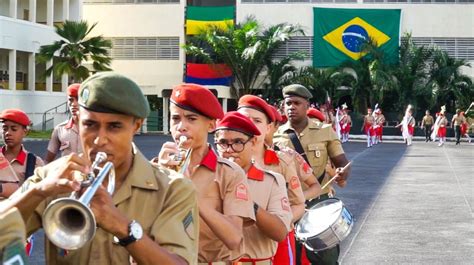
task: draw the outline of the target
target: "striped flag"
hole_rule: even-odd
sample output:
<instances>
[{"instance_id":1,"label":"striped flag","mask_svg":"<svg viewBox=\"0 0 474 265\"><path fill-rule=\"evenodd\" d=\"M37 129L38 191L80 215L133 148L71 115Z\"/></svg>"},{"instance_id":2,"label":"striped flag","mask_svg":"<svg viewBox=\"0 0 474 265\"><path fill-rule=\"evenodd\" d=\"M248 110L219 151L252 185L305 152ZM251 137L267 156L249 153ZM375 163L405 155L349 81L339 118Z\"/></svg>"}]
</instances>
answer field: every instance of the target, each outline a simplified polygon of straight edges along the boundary
<instances>
[{"instance_id":1,"label":"striped flag","mask_svg":"<svg viewBox=\"0 0 474 265\"><path fill-rule=\"evenodd\" d=\"M229 26L234 24L235 12L235 6L221 6L217 7L203 6L188 6L186 12L186 35L193 35L197 34L201 31L204 30L210 26L216 26L224 30L228 28Z\"/></svg>"},{"instance_id":2,"label":"striped flag","mask_svg":"<svg viewBox=\"0 0 474 265\"><path fill-rule=\"evenodd\" d=\"M232 78L232 71L227 65L223 64L208 64L186 63L186 73L185 82L189 83L193 83L203 85L216 85L229 86L231 82Z\"/></svg>"}]
</instances>

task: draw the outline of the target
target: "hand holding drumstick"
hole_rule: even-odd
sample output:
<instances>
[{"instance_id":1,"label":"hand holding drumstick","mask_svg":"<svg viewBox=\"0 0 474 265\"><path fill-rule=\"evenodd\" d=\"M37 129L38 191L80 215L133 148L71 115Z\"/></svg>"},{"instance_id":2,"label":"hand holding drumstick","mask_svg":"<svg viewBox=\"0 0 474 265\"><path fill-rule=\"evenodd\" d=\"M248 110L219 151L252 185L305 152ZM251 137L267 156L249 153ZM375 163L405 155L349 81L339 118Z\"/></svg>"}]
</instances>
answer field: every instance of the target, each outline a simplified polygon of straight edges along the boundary
<instances>
[{"instance_id":1,"label":"hand holding drumstick","mask_svg":"<svg viewBox=\"0 0 474 265\"><path fill-rule=\"evenodd\" d=\"M322 190L328 186L331 182L335 180L339 187L340 186L342 189L347 184L346 180L341 176L345 173L345 171L351 163L351 161L349 161L344 167L340 168L340 167L336 169L336 174L326 183L321 187Z\"/></svg>"}]
</instances>

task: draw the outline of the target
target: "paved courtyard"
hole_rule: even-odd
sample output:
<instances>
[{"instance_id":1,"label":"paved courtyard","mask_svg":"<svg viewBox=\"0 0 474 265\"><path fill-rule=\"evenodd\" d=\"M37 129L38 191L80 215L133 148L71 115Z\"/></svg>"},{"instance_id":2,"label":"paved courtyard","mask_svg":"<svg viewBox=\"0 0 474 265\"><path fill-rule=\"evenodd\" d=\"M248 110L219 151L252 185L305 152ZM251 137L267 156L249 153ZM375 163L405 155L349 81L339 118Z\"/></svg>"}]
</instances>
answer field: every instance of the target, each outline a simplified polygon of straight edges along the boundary
<instances>
[{"instance_id":1,"label":"paved courtyard","mask_svg":"<svg viewBox=\"0 0 474 265\"><path fill-rule=\"evenodd\" d=\"M343 200L356 219L354 227L350 235L341 245L340 264L474 264L474 224L473 220L474 190L474 144L463 143L456 147L452 141L439 148L435 143L416 141L410 148L398 141L390 141L367 149L363 141L355 141L343 145L349 159L353 161L351 178L346 188L337 190L337 197ZM136 144L149 159L157 154L162 143L170 138L166 136L136 136ZM43 155L47 141L33 141L25 144L29 150ZM41 238L37 243L31 264L44 264L42 252Z\"/></svg>"}]
</instances>

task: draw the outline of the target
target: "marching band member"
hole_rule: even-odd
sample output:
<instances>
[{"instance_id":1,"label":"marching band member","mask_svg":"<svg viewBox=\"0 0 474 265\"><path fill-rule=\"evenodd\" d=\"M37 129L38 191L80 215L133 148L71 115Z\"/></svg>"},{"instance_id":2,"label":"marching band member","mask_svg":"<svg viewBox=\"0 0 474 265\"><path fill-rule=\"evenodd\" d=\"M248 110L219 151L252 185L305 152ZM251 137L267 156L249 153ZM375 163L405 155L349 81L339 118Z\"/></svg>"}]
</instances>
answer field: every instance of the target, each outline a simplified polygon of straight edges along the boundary
<instances>
[{"instance_id":1,"label":"marching band member","mask_svg":"<svg viewBox=\"0 0 474 265\"><path fill-rule=\"evenodd\" d=\"M373 109L369 108L367 110L367 115L364 116L364 118L362 128L361 130L364 132L367 137L367 147L372 147L373 143L374 145L375 135L374 129L373 127L375 123L375 120L372 114L372 110Z\"/></svg>"},{"instance_id":2,"label":"marching band member","mask_svg":"<svg viewBox=\"0 0 474 265\"><path fill-rule=\"evenodd\" d=\"M295 149L298 153L302 153L310 166L312 167L315 177L322 186L329 181L325 173L325 168L329 157L337 167L336 172L338 175L335 180L338 185L344 186L350 173L350 165L345 170L341 169L349 163L345 155L340 141L330 125L312 121L307 116L307 112L309 105L309 99L313 96L306 87L296 84L283 87L283 94L285 105L285 111L289 119L287 123L279 127L274 137L275 146L284 147L289 147ZM337 262L339 254L339 245L333 248L315 253L308 250L306 254L312 264L333 264ZM332 185L328 185L322 192L320 196L307 201L307 207L311 207L318 202L328 197ZM298 255L298 247L301 251L302 246L298 243L297 248L297 265L302 257Z\"/></svg>"},{"instance_id":3,"label":"marching band member","mask_svg":"<svg viewBox=\"0 0 474 265\"><path fill-rule=\"evenodd\" d=\"M348 107L346 103L345 102L342 106L342 114L339 121L340 126L341 130L341 142L343 143L348 142L349 138L349 135L352 124L352 121L350 115L347 113L349 112Z\"/></svg>"},{"instance_id":4,"label":"marching band member","mask_svg":"<svg viewBox=\"0 0 474 265\"><path fill-rule=\"evenodd\" d=\"M5 144L1 149L0 161L4 163L0 163L0 198L7 198L12 194L23 184L26 179L32 175L35 168L45 165L42 159L34 154L27 151L23 145L23 140L28 132L28 127L31 123L29 117L22 111L18 109L5 109L0 114L0 122L2 126L2 137Z\"/></svg>"},{"instance_id":5,"label":"marching band member","mask_svg":"<svg viewBox=\"0 0 474 265\"><path fill-rule=\"evenodd\" d=\"M197 190L200 220L199 235L199 247L198 260L199 264L223 264L231 261L231 250L238 250L243 238L243 222L254 220L253 204L248 193L249 188L244 171L236 164L226 159L219 157L207 142L208 133L213 132L215 128L217 119L221 119L224 114L221 106L216 97L205 87L193 84L183 84L174 87L171 95L170 114L171 118L170 129L172 135L176 142L168 142L164 144L160 151L158 163L163 166L175 166L178 162L171 159L172 155L179 153L181 148L189 150L189 163L183 171L184 176L193 182Z\"/></svg>"},{"instance_id":6,"label":"marching band member","mask_svg":"<svg viewBox=\"0 0 474 265\"><path fill-rule=\"evenodd\" d=\"M233 160L246 172L249 186L250 196L253 199L256 223L244 227L244 238L241 250L235 253L235 257L239 260L233 264L246 265L261 265L272 264L272 260L277 248L277 243L285 238L290 228L292 217L290 205L288 200L286 187L284 178L280 174L262 169L251 160L258 147L256 136L262 135L259 130L250 119L238 112L228 112L223 119L218 122L215 135L215 141L219 154L225 158Z\"/></svg>"},{"instance_id":7,"label":"marching band member","mask_svg":"<svg viewBox=\"0 0 474 265\"><path fill-rule=\"evenodd\" d=\"M438 119L436 120L435 127L436 136L439 138L439 142L438 146L440 147L443 146L446 141L446 128L448 124L448 121L446 117L445 116L446 108L444 104L441 108Z\"/></svg>"},{"instance_id":8,"label":"marching band member","mask_svg":"<svg viewBox=\"0 0 474 265\"><path fill-rule=\"evenodd\" d=\"M262 99L253 95L244 95L239 99L238 106L238 112L249 118L261 132L261 135L255 136L257 140L255 152L253 157L255 161L261 168L281 174L285 178L290 206L293 216L292 222L295 222L301 218L304 213L305 205L305 198L296 169L295 161L292 156L282 152L273 150L270 146L265 144L265 138L276 119L275 114L270 106ZM280 243L277 252L274 258L274 264L282 264L287 265L291 264L294 259L294 253L291 247L291 240L295 237L291 230L287 237ZM284 249L288 251L278 251Z\"/></svg>"},{"instance_id":9,"label":"marching band member","mask_svg":"<svg viewBox=\"0 0 474 265\"><path fill-rule=\"evenodd\" d=\"M198 239L198 212L195 189L190 181L171 171L153 166L131 141L149 113L149 105L139 86L125 76L112 72L103 72L91 76L82 83L79 92L79 133L84 154L80 155L73 153L36 170L34 175L28 179L12 197L19 196L28 190L37 188L37 183L50 177L64 176L70 179L77 173L88 174L92 171L90 161L94 161L98 152L106 152L108 161L112 162L115 168L115 190L111 196L104 187L100 187L92 198L90 205L98 227L94 237L81 248L74 250L59 249L48 240L45 246L47 264L128 264L132 261L141 264L195 264L197 259ZM28 234L42 227L43 212L51 200L49 199L38 205L28 220L26 227ZM108 186L108 180L104 179L103 185Z\"/></svg>"}]
</instances>

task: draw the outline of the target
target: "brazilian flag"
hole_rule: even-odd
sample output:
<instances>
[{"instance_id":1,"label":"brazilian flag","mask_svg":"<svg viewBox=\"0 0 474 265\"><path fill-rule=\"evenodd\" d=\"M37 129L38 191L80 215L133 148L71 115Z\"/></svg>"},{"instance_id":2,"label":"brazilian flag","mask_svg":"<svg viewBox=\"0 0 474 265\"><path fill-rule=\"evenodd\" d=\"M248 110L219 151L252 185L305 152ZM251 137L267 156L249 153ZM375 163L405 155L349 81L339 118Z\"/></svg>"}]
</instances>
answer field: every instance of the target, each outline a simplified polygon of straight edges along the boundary
<instances>
[{"instance_id":1,"label":"brazilian flag","mask_svg":"<svg viewBox=\"0 0 474 265\"><path fill-rule=\"evenodd\" d=\"M314 8L314 32L313 55L313 67L325 67L338 66L342 63L348 61L356 61L367 55L361 49L362 44L371 39L375 40L377 44L384 52L386 63L393 64L398 63L399 53L400 21L401 9L350 9L328 8Z\"/></svg>"}]
</instances>

